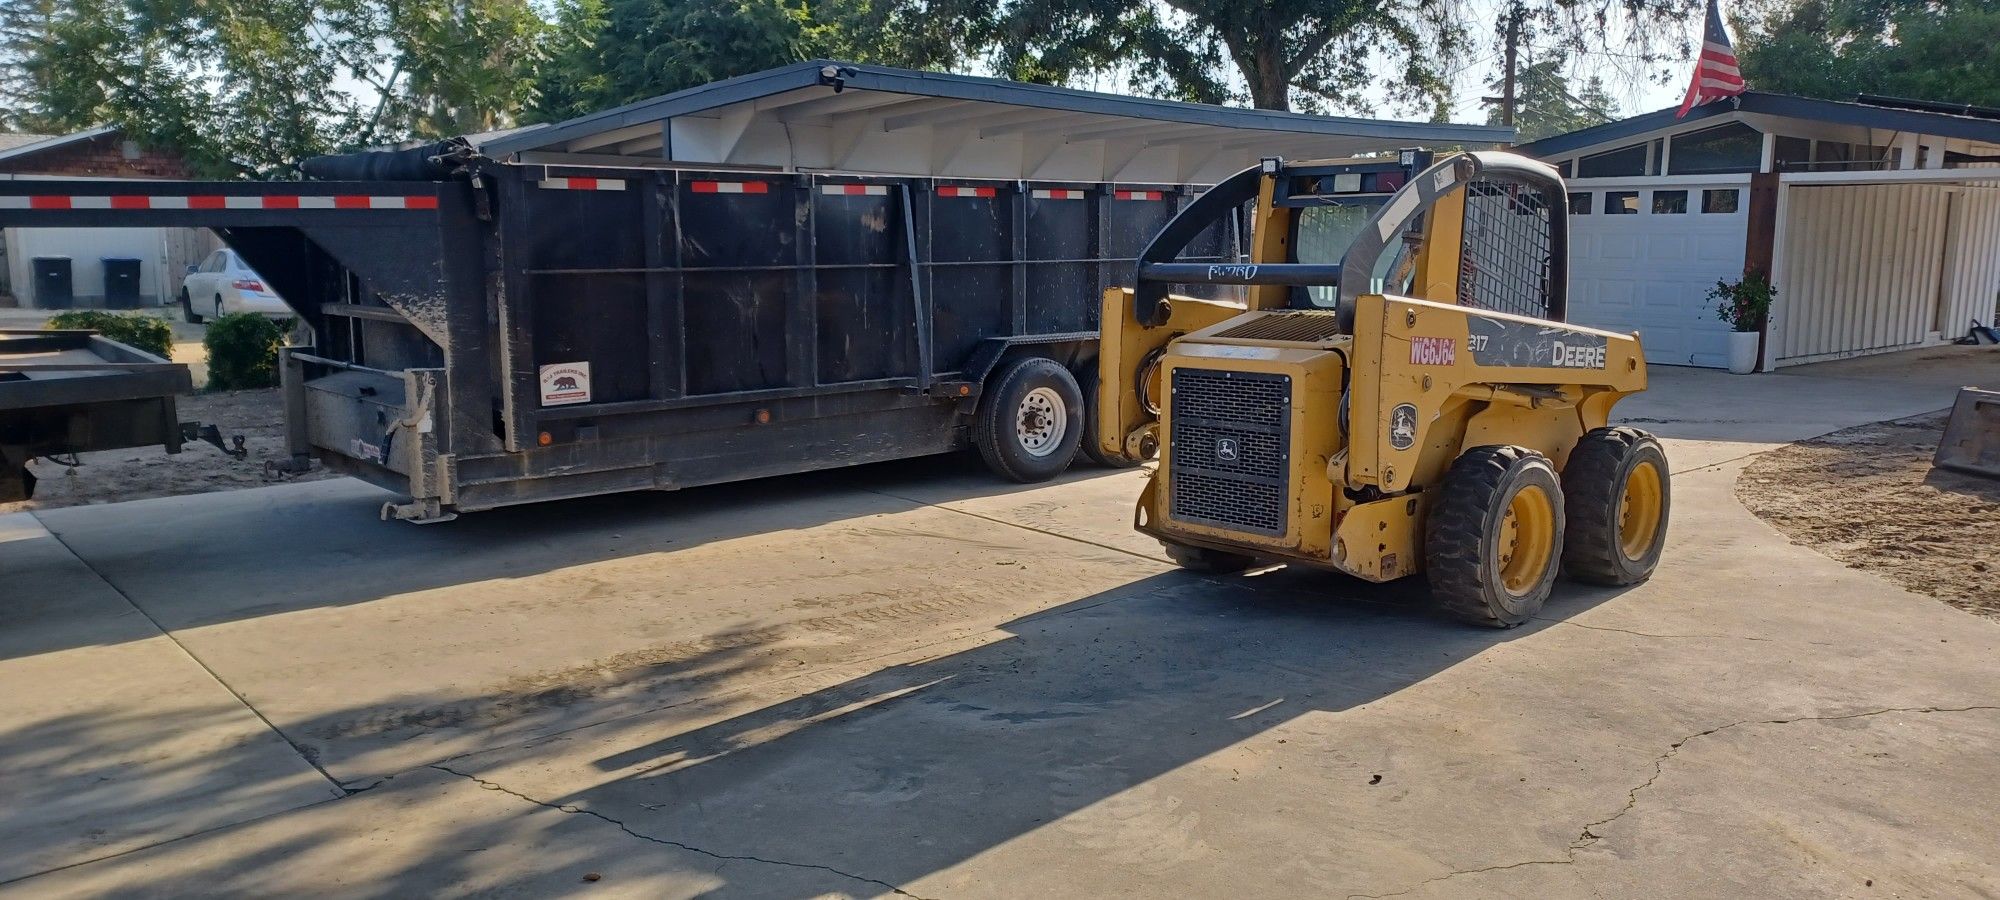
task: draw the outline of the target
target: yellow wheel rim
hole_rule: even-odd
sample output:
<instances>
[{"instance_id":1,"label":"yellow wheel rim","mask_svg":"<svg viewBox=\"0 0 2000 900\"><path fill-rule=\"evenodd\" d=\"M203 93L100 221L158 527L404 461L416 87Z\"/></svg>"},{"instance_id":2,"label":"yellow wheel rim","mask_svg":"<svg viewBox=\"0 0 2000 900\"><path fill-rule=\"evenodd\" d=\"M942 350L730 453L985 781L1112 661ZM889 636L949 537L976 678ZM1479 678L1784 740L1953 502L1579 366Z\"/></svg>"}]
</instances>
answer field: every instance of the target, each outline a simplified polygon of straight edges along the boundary
<instances>
[{"instance_id":1,"label":"yellow wheel rim","mask_svg":"<svg viewBox=\"0 0 2000 900\"><path fill-rule=\"evenodd\" d=\"M1511 498L1501 524L1498 547L1500 582L1510 594L1520 595L1529 592L1539 584L1552 563L1555 526L1554 505L1545 489L1537 485L1527 485Z\"/></svg>"},{"instance_id":2,"label":"yellow wheel rim","mask_svg":"<svg viewBox=\"0 0 2000 900\"><path fill-rule=\"evenodd\" d=\"M1663 482L1661 473L1652 461L1644 461L1635 466L1626 479L1619 506L1619 536L1622 554L1628 559L1636 560L1644 557L1651 549L1658 535L1663 503Z\"/></svg>"}]
</instances>

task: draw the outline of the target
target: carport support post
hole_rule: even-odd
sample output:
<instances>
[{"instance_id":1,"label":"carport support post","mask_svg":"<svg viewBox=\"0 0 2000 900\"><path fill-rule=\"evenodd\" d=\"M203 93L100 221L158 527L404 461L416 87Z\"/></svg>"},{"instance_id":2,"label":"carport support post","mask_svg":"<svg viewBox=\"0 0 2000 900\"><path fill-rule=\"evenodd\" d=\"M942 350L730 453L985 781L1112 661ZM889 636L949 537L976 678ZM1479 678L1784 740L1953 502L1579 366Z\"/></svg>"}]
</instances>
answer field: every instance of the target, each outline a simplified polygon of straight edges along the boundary
<instances>
[{"instance_id":1,"label":"carport support post","mask_svg":"<svg viewBox=\"0 0 2000 900\"><path fill-rule=\"evenodd\" d=\"M1752 174L1747 214L1744 275L1761 274L1768 279L1774 279L1773 273L1780 189L1778 174L1773 172ZM1764 362L1768 357L1767 345L1771 340L1769 311L1759 325L1758 371L1769 370Z\"/></svg>"}]
</instances>

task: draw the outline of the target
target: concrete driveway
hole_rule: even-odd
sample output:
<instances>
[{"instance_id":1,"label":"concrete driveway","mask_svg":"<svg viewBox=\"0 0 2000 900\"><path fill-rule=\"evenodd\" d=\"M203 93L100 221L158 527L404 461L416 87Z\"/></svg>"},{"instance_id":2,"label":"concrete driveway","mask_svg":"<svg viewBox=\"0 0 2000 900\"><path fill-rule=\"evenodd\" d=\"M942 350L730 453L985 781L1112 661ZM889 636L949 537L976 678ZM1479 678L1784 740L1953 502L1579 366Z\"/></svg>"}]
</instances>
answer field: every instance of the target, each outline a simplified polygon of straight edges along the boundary
<instances>
[{"instance_id":1,"label":"concrete driveway","mask_svg":"<svg viewBox=\"0 0 2000 900\"><path fill-rule=\"evenodd\" d=\"M606 498L484 513L431 529L375 522L376 491L335 481L0 517L0 893L41 896L230 894L1006 897L1019 896L1989 896L2000 892L2000 628L1790 544L1735 503L1731 486L1746 458L1779 442L1944 407L1958 382L2000 383L2000 352L1937 351L1746 377L1668 368L1621 413L1670 437L1676 511L1667 561L1651 583L1620 592L1563 584L1542 619L1507 633L1470 629L1426 613L1420 584L1379 587L1310 572L1207 579L1178 571L1127 526L1138 475L1082 470L1060 484L1009 489L950 459L667 494Z\"/></svg>"}]
</instances>

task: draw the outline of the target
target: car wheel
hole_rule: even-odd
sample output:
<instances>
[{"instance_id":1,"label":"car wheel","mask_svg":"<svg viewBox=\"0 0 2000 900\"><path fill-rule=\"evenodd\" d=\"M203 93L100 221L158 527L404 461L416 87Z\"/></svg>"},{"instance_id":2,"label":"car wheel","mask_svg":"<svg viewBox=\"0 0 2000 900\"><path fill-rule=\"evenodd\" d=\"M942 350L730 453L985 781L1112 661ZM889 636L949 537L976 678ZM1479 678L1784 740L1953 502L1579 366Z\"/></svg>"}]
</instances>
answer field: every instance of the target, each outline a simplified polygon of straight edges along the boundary
<instances>
[{"instance_id":1,"label":"car wheel","mask_svg":"<svg viewBox=\"0 0 2000 900\"><path fill-rule=\"evenodd\" d=\"M204 320L202 316L198 315L193 311L191 299L185 290L181 293L180 302L184 321L193 324L201 324Z\"/></svg>"}]
</instances>

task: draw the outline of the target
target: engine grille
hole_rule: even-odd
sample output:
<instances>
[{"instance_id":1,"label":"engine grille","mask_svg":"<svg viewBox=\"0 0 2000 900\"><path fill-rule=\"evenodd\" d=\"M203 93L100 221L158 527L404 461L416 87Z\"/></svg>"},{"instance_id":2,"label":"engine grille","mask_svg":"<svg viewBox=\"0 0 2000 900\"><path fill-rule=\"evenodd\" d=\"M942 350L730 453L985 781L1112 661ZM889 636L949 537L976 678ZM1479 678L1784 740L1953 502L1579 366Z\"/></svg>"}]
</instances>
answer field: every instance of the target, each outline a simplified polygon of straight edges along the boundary
<instances>
[{"instance_id":1,"label":"engine grille","mask_svg":"<svg viewBox=\"0 0 2000 900\"><path fill-rule=\"evenodd\" d=\"M1302 310L1267 314L1215 334L1218 338L1238 338L1309 343L1324 343L1339 336L1338 315L1330 311L1307 311Z\"/></svg>"},{"instance_id":2,"label":"engine grille","mask_svg":"<svg viewBox=\"0 0 2000 900\"><path fill-rule=\"evenodd\" d=\"M1286 531L1289 490L1288 448L1291 423L1291 377L1284 375L1200 369L1175 368L1171 386L1169 466L1171 517L1180 521L1274 536Z\"/></svg>"}]
</instances>

